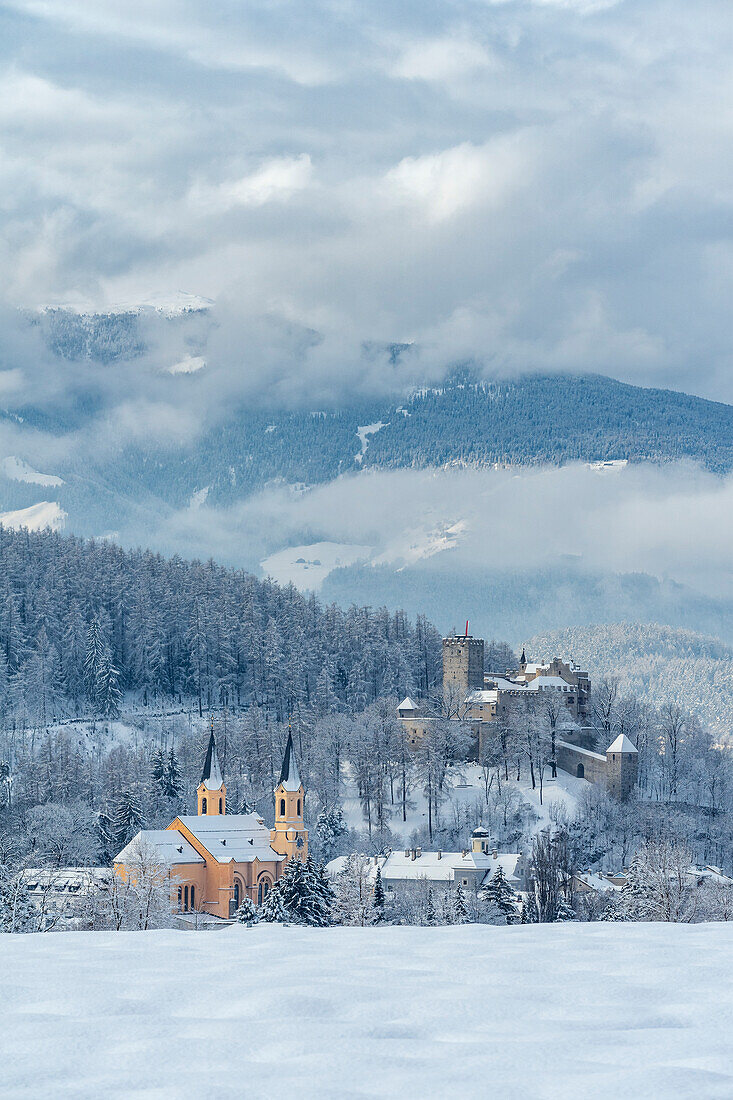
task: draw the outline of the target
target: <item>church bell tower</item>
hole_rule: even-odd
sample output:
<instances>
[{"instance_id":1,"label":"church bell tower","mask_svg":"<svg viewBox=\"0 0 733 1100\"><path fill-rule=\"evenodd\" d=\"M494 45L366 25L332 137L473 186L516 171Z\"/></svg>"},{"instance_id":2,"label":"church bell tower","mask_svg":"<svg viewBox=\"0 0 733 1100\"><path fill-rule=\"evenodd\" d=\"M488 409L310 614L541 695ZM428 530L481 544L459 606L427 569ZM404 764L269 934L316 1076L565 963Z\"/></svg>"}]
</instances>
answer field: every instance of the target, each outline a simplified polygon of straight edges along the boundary
<instances>
[{"instance_id":1,"label":"church bell tower","mask_svg":"<svg viewBox=\"0 0 733 1100\"><path fill-rule=\"evenodd\" d=\"M271 834L271 845L274 850L288 859L297 858L305 860L308 850L308 833L304 826L304 790L299 774L291 733L289 732L283 763L278 783L274 791L275 799L275 824Z\"/></svg>"},{"instance_id":2,"label":"church bell tower","mask_svg":"<svg viewBox=\"0 0 733 1100\"><path fill-rule=\"evenodd\" d=\"M226 787L223 780L218 758L212 720L208 747L201 780L197 790L197 812L199 816L211 816L224 815L226 811Z\"/></svg>"}]
</instances>

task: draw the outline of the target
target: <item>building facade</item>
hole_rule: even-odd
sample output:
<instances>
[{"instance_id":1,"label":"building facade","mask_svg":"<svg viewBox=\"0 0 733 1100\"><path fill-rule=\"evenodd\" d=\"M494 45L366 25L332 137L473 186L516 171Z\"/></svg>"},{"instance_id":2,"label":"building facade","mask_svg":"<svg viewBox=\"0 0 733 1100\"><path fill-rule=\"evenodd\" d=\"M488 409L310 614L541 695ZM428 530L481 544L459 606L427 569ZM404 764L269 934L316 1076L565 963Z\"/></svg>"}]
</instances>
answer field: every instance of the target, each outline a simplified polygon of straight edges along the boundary
<instances>
[{"instance_id":1,"label":"building facade","mask_svg":"<svg viewBox=\"0 0 733 1100\"><path fill-rule=\"evenodd\" d=\"M308 851L308 833L304 825L305 792L299 775L292 739L289 734L279 781L274 791L275 801L274 826L270 830L256 813L230 815L226 813L226 788L220 768L214 735L212 729L201 781L197 789L197 815L180 815L164 830L142 830L114 859L114 872L124 878L134 875L143 851L158 866L167 869L171 888L171 906L176 913L201 912L222 918L230 918L247 896L257 905L263 902L291 859L305 859Z\"/></svg>"}]
</instances>

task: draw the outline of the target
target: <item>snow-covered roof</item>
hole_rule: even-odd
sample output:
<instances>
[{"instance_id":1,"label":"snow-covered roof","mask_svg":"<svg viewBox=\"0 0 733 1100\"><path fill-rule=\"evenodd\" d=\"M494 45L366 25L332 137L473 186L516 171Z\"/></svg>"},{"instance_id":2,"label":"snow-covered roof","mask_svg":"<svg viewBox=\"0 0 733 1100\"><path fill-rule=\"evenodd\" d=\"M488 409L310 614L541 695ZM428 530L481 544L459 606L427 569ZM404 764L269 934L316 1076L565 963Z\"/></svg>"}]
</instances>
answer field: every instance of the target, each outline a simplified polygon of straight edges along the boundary
<instances>
[{"instance_id":1,"label":"snow-covered roof","mask_svg":"<svg viewBox=\"0 0 733 1100\"><path fill-rule=\"evenodd\" d=\"M208 747L202 775L201 783L205 786L207 790L219 790L223 784L223 780L218 759L213 727L210 734Z\"/></svg>"},{"instance_id":2,"label":"snow-covered roof","mask_svg":"<svg viewBox=\"0 0 733 1100\"><path fill-rule=\"evenodd\" d=\"M259 816L255 813L238 815L185 815L177 818L212 856L220 863L248 863L258 859L262 862L281 862L285 857L274 852L270 843L270 831ZM173 830L172 826L166 832L170 835Z\"/></svg>"},{"instance_id":3,"label":"snow-covered roof","mask_svg":"<svg viewBox=\"0 0 733 1100\"><path fill-rule=\"evenodd\" d=\"M144 830L139 832L114 859L114 863L133 864L139 861L139 845L142 844L154 850L156 859L161 866L169 867L175 864L203 864L205 860L180 833L167 829L165 830Z\"/></svg>"},{"instance_id":4,"label":"snow-covered roof","mask_svg":"<svg viewBox=\"0 0 733 1100\"><path fill-rule=\"evenodd\" d=\"M93 889L107 885L113 873L110 867L88 867L32 868L22 869L21 877L31 893L49 890L55 893L85 893Z\"/></svg>"},{"instance_id":5,"label":"snow-covered roof","mask_svg":"<svg viewBox=\"0 0 733 1100\"><path fill-rule=\"evenodd\" d=\"M467 851L465 855L460 852L423 852L413 860L411 854L406 856L404 851L398 851L378 858L376 864L373 860L367 876L373 881L378 865L384 883L391 883L424 879L434 882L451 882L460 876L461 871L474 874L481 873L481 881L490 878L500 865L508 881L513 882L520 855L515 853L500 855L495 858L491 855ZM338 857L327 863L326 872L334 877L343 871L348 857Z\"/></svg>"},{"instance_id":6,"label":"snow-covered roof","mask_svg":"<svg viewBox=\"0 0 733 1100\"><path fill-rule=\"evenodd\" d=\"M404 700L399 704L398 709L400 711L407 710L412 711L416 711L418 708L414 701L407 695Z\"/></svg>"},{"instance_id":7,"label":"snow-covered roof","mask_svg":"<svg viewBox=\"0 0 733 1100\"><path fill-rule=\"evenodd\" d=\"M594 872L588 871L586 872L578 872L574 875L577 881L581 882L594 892L618 891L622 888L615 884L602 874Z\"/></svg>"},{"instance_id":8,"label":"snow-covered roof","mask_svg":"<svg viewBox=\"0 0 733 1100\"><path fill-rule=\"evenodd\" d=\"M484 690L474 690L467 694L465 701L467 704L477 705L497 702L498 693L496 690L486 689Z\"/></svg>"},{"instance_id":9,"label":"snow-covered roof","mask_svg":"<svg viewBox=\"0 0 733 1100\"><path fill-rule=\"evenodd\" d=\"M292 735L289 731L282 767L279 780L276 789L282 788L289 792L295 792L300 789L301 783L292 739Z\"/></svg>"},{"instance_id":10,"label":"snow-covered roof","mask_svg":"<svg viewBox=\"0 0 733 1100\"><path fill-rule=\"evenodd\" d=\"M637 749L625 734L620 734L607 749L607 752L628 753L637 754Z\"/></svg>"}]
</instances>

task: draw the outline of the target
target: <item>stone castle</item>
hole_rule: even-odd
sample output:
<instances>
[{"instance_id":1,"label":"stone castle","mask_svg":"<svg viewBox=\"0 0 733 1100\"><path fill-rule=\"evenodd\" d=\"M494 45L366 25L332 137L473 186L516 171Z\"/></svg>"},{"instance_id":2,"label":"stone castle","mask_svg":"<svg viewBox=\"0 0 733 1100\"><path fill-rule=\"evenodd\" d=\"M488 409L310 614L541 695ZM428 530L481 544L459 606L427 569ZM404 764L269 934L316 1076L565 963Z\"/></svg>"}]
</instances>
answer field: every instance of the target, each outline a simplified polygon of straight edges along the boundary
<instances>
[{"instance_id":1,"label":"stone castle","mask_svg":"<svg viewBox=\"0 0 733 1100\"><path fill-rule=\"evenodd\" d=\"M543 716L555 726L555 766L577 777L603 784L617 798L626 799L635 787L637 775L637 750L627 736L621 734L601 753L594 751L596 732L590 725L592 710L592 687L589 674L571 660L528 661L523 650L518 668L500 674L484 671L484 639L470 636L467 629L465 635L443 638L443 704L441 718L463 722L471 728L475 736L473 757L481 760L486 740L496 735L496 723L527 711ZM437 717L423 713L423 708L408 697L398 706L398 717L405 727L409 744L417 746Z\"/></svg>"}]
</instances>

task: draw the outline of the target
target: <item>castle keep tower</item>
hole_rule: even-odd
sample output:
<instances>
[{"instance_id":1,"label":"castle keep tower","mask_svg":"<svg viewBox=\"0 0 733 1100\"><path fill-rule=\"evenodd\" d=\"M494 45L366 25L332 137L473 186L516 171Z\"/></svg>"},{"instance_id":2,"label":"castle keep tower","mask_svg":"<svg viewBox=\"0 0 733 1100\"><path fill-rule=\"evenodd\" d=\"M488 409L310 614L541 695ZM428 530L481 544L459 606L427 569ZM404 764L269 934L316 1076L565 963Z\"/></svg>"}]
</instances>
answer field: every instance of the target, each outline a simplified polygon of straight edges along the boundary
<instances>
[{"instance_id":1,"label":"castle keep tower","mask_svg":"<svg viewBox=\"0 0 733 1100\"><path fill-rule=\"evenodd\" d=\"M442 643L443 659L443 687L444 695L453 699L462 699L468 692L484 689L484 639L475 638L467 634L463 636L453 636L444 638Z\"/></svg>"},{"instance_id":2,"label":"castle keep tower","mask_svg":"<svg viewBox=\"0 0 733 1100\"><path fill-rule=\"evenodd\" d=\"M299 774L291 733L289 733L279 781L274 791L275 797L275 824L271 834L271 845L274 850L288 859L295 858L305 860L308 850L308 834L304 826L304 790Z\"/></svg>"},{"instance_id":3,"label":"castle keep tower","mask_svg":"<svg viewBox=\"0 0 733 1100\"><path fill-rule=\"evenodd\" d=\"M212 722L209 743L200 784L197 790L198 816L209 816L224 815L226 811L226 789L219 764Z\"/></svg>"}]
</instances>

